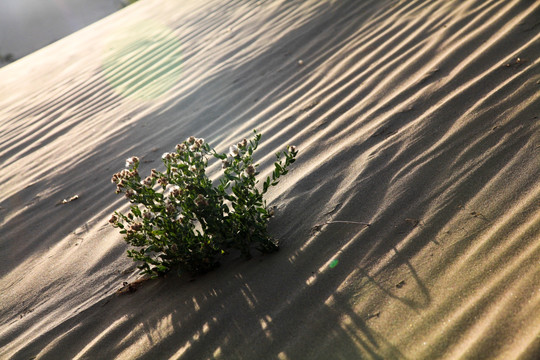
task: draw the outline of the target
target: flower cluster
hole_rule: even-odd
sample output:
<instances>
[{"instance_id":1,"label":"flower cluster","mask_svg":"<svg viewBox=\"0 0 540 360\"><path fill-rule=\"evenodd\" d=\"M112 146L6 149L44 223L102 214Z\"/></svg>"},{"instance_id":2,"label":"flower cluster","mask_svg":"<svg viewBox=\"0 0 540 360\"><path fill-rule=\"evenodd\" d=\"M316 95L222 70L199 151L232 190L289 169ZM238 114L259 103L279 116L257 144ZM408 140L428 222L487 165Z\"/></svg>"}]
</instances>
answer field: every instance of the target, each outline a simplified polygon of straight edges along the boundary
<instances>
[{"instance_id":1,"label":"flower cluster","mask_svg":"<svg viewBox=\"0 0 540 360\"><path fill-rule=\"evenodd\" d=\"M117 185L116 193L121 193L123 188L125 188L127 184L129 184L133 179L137 179L139 175L137 169L138 161L135 163L130 163L132 167L132 170L125 169L117 173L112 176L111 181ZM136 157L134 157L127 160L126 165L132 159L134 158L138 160Z\"/></svg>"},{"instance_id":2,"label":"flower cluster","mask_svg":"<svg viewBox=\"0 0 540 360\"><path fill-rule=\"evenodd\" d=\"M108 221L120 230L127 243L134 247L128 251L128 256L141 263L140 268L143 272L156 276L164 273L175 267L181 272L198 273L208 271L217 265L221 256L233 249L239 250L244 256L249 257L252 244L257 244L260 251L273 251L278 247L267 232L267 222L274 212L266 206L263 196L269 187L278 184L278 178L288 172L287 168L295 161L297 150L291 146L285 151L278 153L273 174L266 179L261 190L257 186L257 164L253 164L253 153L258 146L261 135L256 132L252 141L245 139L229 148L229 154L218 153L201 138L190 137L175 147L176 152L163 153L164 172L152 169L150 175L141 180L138 171L140 160L136 157L127 158L125 169L113 175L112 180L117 186L116 192L125 194L132 205L127 215L116 211ZM216 158L222 162L223 173L218 186L214 186L205 173L210 158Z\"/></svg>"}]
</instances>

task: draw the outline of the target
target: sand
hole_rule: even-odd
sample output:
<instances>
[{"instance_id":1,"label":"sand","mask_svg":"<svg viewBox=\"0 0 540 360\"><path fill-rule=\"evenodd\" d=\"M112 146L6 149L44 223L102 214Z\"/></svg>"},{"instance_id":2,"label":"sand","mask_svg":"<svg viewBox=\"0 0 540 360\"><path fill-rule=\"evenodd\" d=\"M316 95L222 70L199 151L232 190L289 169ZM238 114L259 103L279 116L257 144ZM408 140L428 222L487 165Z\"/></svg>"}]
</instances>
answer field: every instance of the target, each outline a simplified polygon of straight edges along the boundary
<instances>
[{"instance_id":1,"label":"sand","mask_svg":"<svg viewBox=\"0 0 540 360\"><path fill-rule=\"evenodd\" d=\"M537 359L540 354L540 3L532 1L284 1L185 1L143 0L0 70L0 358L5 359L480 359ZM125 254L127 247L120 234L106 222L113 211L126 209L126 200L115 194L110 178L131 154L141 157L143 174L160 165L160 155L191 135L202 137L222 152L256 128L264 135L257 157L263 177L271 172L274 152L294 143L300 154L290 173L268 194L269 205L278 207L269 230L282 243L280 252L247 260L231 257L217 270L194 279L172 275L143 283L132 293L117 295L123 283L138 280L138 271Z\"/></svg>"}]
</instances>

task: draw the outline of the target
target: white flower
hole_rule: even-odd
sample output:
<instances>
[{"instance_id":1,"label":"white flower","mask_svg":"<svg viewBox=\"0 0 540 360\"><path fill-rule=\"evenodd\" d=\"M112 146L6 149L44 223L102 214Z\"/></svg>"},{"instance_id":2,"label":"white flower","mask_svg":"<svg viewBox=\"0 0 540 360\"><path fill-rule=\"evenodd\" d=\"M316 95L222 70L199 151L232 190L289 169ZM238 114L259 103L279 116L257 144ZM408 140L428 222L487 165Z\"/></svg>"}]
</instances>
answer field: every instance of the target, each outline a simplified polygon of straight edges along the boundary
<instances>
[{"instance_id":1,"label":"white flower","mask_svg":"<svg viewBox=\"0 0 540 360\"><path fill-rule=\"evenodd\" d=\"M173 212L176 210L176 205L168 200L166 200L165 203L166 212L172 213Z\"/></svg>"},{"instance_id":2,"label":"white flower","mask_svg":"<svg viewBox=\"0 0 540 360\"><path fill-rule=\"evenodd\" d=\"M166 159L170 158L170 154L169 152L165 152L164 154L163 152L162 159Z\"/></svg>"},{"instance_id":3,"label":"white flower","mask_svg":"<svg viewBox=\"0 0 540 360\"><path fill-rule=\"evenodd\" d=\"M178 196L182 195L182 189L178 186L173 186L173 190L172 188L170 195L172 197L180 197Z\"/></svg>"},{"instance_id":4,"label":"white flower","mask_svg":"<svg viewBox=\"0 0 540 360\"><path fill-rule=\"evenodd\" d=\"M131 157L126 160L125 167L128 168L135 164L138 164L139 162L139 158L135 156Z\"/></svg>"},{"instance_id":5,"label":"white flower","mask_svg":"<svg viewBox=\"0 0 540 360\"><path fill-rule=\"evenodd\" d=\"M229 154L226 159L222 160L222 168L224 169L230 167L232 165L234 158Z\"/></svg>"},{"instance_id":6,"label":"white flower","mask_svg":"<svg viewBox=\"0 0 540 360\"><path fill-rule=\"evenodd\" d=\"M197 198L194 201L195 205L199 207L208 206L208 204L209 204L207 200L202 194L198 194Z\"/></svg>"},{"instance_id":7,"label":"white flower","mask_svg":"<svg viewBox=\"0 0 540 360\"><path fill-rule=\"evenodd\" d=\"M244 139L236 145L240 148L244 148L246 147L248 142L247 139L244 138Z\"/></svg>"},{"instance_id":8,"label":"white flower","mask_svg":"<svg viewBox=\"0 0 540 360\"><path fill-rule=\"evenodd\" d=\"M152 178L153 177L149 176L147 177L143 180L141 180L141 185L143 185L150 186L152 183Z\"/></svg>"},{"instance_id":9,"label":"white flower","mask_svg":"<svg viewBox=\"0 0 540 360\"><path fill-rule=\"evenodd\" d=\"M202 153L200 152L194 152L193 155L194 158L197 159L201 158L202 157Z\"/></svg>"},{"instance_id":10,"label":"white flower","mask_svg":"<svg viewBox=\"0 0 540 360\"><path fill-rule=\"evenodd\" d=\"M255 174L256 170L254 166L250 164L245 170L245 171L248 177L249 176L253 176Z\"/></svg>"},{"instance_id":11,"label":"white flower","mask_svg":"<svg viewBox=\"0 0 540 360\"><path fill-rule=\"evenodd\" d=\"M125 196L129 199L130 199L138 194L137 193L135 190L134 190L130 189L125 192Z\"/></svg>"},{"instance_id":12,"label":"white flower","mask_svg":"<svg viewBox=\"0 0 540 360\"><path fill-rule=\"evenodd\" d=\"M176 147L177 152L181 154L187 149L187 146L183 143L181 144L177 144Z\"/></svg>"},{"instance_id":13,"label":"white flower","mask_svg":"<svg viewBox=\"0 0 540 360\"><path fill-rule=\"evenodd\" d=\"M235 145L233 145L229 147L229 155L233 157L239 156L240 154L239 148Z\"/></svg>"},{"instance_id":14,"label":"white flower","mask_svg":"<svg viewBox=\"0 0 540 360\"><path fill-rule=\"evenodd\" d=\"M129 230L133 232L137 232L141 230L143 226L144 225L139 222L136 222L131 224Z\"/></svg>"},{"instance_id":15,"label":"white flower","mask_svg":"<svg viewBox=\"0 0 540 360\"><path fill-rule=\"evenodd\" d=\"M167 187L168 191L168 192L165 196L169 198L172 198L178 196L180 193L180 187L176 185L172 185L168 184L171 185Z\"/></svg>"}]
</instances>

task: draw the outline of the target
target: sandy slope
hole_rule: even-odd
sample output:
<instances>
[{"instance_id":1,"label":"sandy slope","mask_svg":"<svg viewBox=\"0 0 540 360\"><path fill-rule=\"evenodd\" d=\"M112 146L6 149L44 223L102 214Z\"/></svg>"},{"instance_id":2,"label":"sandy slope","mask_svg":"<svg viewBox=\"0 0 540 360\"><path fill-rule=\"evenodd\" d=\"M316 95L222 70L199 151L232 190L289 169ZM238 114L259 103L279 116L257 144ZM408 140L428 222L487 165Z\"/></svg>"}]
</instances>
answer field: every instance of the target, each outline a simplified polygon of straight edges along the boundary
<instances>
[{"instance_id":1,"label":"sandy slope","mask_svg":"<svg viewBox=\"0 0 540 360\"><path fill-rule=\"evenodd\" d=\"M29 359L113 358L258 359L428 359L537 358L540 354L540 150L540 2L528 1L238 1L183 1L145 0L0 70L0 358ZM233 258L218 270L192 281L174 276L146 283L130 295L115 296L122 283L138 278L120 235L106 223L110 213L126 205L109 180L131 154L143 159L143 174L158 166L161 154L193 133L222 150L247 135L255 127L264 135L259 161L264 174L271 170L273 153L290 143L300 147L299 161L268 198L279 209L270 229L282 242L281 252L244 261ZM79 200L57 205L77 193ZM369 228L350 222L369 222Z\"/></svg>"}]
</instances>

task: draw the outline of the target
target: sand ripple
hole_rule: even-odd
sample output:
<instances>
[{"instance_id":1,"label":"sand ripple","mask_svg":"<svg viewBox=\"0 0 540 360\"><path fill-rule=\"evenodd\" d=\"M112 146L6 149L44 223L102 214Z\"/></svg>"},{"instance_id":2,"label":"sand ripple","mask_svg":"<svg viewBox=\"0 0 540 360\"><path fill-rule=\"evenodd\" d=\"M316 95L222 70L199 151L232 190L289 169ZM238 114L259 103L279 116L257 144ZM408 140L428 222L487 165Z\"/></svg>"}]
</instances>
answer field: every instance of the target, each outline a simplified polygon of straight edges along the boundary
<instances>
[{"instance_id":1,"label":"sand ripple","mask_svg":"<svg viewBox=\"0 0 540 360\"><path fill-rule=\"evenodd\" d=\"M486 359L537 358L540 354L540 64L540 3L531 1L242 1L169 1L145 0L0 70L0 358L35 358L335 359ZM143 173L159 165L160 155L191 134L202 137L222 151L256 128L263 133L260 162L263 175L270 173L274 152L291 143L300 148L299 160L286 178L270 193L270 202L278 208L270 230L282 243L282 251L246 262L231 258L219 270L192 281L174 276L142 284L133 294L115 295L123 282L138 278L120 236L106 224L109 214L125 205L108 179L131 154L141 156ZM60 202L77 194L78 201Z\"/></svg>"}]
</instances>

